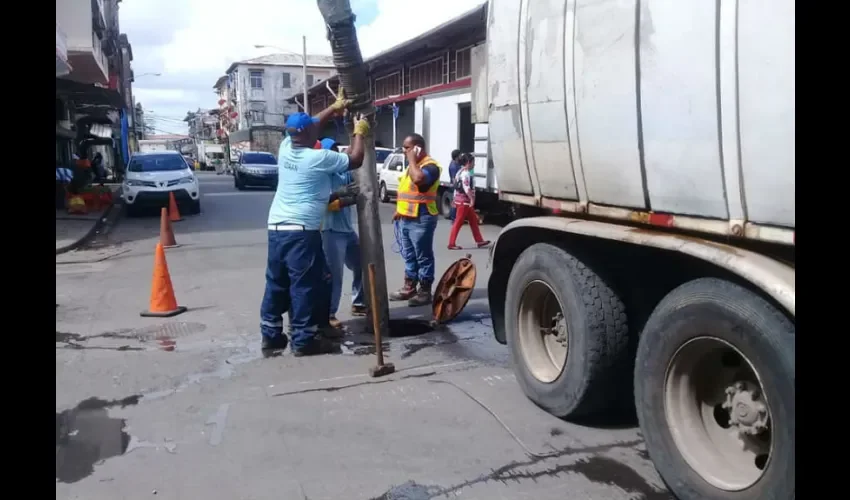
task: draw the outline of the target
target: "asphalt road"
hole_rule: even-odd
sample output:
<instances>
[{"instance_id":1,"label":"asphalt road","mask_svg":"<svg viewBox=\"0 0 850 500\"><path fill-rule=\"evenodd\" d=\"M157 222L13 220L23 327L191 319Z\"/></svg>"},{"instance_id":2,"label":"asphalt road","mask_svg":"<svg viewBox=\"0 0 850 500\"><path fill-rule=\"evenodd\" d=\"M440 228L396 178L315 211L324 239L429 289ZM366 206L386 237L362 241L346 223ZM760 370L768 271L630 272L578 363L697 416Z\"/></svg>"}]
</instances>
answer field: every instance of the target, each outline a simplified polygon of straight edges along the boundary
<instances>
[{"instance_id":1,"label":"asphalt road","mask_svg":"<svg viewBox=\"0 0 850 500\"><path fill-rule=\"evenodd\" d=\"M149 303L153 253L160 225L157 217L123 218L95 248L57 256L56 412L57 416L57 499L113 500L143 498L229 500L291 499L336 500L461 498L470 499L669 499L644 450L639 431L631 424L588 427L560 421L527 401L512 375L507 348L493 341L486 298L487 250L469 250L478 269L477 288L464 313L445 330L389 340L388 358L398 369L393 376L372 380L366 373L373 362L367 337L353 334L343 354L304 358L284 355L264 360L259 351L258 310L263 291L266 253L266 218L271 191L235 191L231 177L202 174L202 213L174 224L175 236L181 246L167 251L168 266L178 302L190 311L169 320L139 317ZM390 287L400 285L402 264L393 247L390 204L381 208ZM441 220L436 240L438 275L466 252L446 250L449 223ZM392 303L391 318L429 318L430 310ZM484 225L484 236L494 240L500 228ZM465 227L459 243L471 247L471 236Z\"/></svg>"}]
</instances>

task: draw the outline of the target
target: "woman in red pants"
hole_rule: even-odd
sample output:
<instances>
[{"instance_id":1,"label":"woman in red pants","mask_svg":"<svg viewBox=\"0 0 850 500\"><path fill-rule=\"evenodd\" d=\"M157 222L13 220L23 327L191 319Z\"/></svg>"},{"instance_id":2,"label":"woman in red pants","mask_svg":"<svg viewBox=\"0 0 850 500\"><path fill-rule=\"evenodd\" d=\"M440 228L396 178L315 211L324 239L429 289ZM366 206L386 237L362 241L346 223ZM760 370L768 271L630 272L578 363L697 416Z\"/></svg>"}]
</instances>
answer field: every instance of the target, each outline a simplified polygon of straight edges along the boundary
<instances>
[{"instance_id":1,"label":"woman in red pants","mask_svg":"<svg viewBox=\"0 0 850 500\"><path fill-rule=\"evenodd\" d=\"M475 200L474 175L472 170L474 166L474 156L469 153L465 153L458 158L461 168L455 176L454 197L454 204L457 210L450 234L448 249L453 250L463 249L456 244L458 234L464 222L468 222L476 243L479 248L489 245L490 241L484 240L480 232L477 214L474 212Z\"/></svg>"}]
</instances>

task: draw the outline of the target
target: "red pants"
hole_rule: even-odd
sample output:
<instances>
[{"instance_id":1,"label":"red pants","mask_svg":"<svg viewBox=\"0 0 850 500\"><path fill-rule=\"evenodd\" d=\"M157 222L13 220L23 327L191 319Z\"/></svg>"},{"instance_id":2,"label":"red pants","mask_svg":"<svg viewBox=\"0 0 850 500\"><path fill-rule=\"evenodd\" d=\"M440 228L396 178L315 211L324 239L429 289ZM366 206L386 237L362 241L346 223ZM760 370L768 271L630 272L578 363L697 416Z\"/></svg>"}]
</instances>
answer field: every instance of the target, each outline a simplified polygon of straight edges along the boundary
<instances>
[{"instance_id":1,"label":"red pants","mask_svg":"<svg viewBox=\"0 0 850 500\"><path fill-rule=\"evenodd\" d=\"M476 243L481 243L484 241L479 228L478 218L477 215L472 207L465 205L456 205L456 216L450 232L449 246L456 246L456 240L459 232L465 221L468 222Z\"/></svg>"}]
</instances>

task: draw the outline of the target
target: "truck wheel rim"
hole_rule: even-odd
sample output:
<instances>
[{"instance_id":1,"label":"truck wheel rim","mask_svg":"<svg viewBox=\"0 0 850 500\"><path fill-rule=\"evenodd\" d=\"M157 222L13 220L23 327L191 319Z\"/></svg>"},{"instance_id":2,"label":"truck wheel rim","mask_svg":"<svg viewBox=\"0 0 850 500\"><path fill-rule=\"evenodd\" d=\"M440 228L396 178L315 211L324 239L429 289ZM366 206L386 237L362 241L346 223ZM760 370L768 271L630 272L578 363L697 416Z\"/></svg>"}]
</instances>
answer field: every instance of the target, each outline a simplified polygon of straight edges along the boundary
<instances>
[{"instance_id":1,"label":"truck wheel rim","mask_svg":"<svg viewBox=\"0 0 850 500\"><path fill-rule=\"evenodd\" d=\"M554 382L560 375L566 363L568 348L568 334L562 306L552 288L544 281L536 280L527 285L521 296L518 315L518 328L520 349L526 365L534 377L544 383Z\"/></svg>"},{"instance_id":2,"label":"truck wheel rim","mask_svg":"<svg viewBox=\"0 0 850 500\"><path fill-rule=\"evenodd\" d=\"M768 465L773 448L770 408L758 373L749 360L737 349L726 341L713 337L700 337L691 340L679 348L670 361L665 379L665 416L674 441L687 464L708 483L724 491L741 491L754 485L762 476Z\"/></svg>"}]
</instances>

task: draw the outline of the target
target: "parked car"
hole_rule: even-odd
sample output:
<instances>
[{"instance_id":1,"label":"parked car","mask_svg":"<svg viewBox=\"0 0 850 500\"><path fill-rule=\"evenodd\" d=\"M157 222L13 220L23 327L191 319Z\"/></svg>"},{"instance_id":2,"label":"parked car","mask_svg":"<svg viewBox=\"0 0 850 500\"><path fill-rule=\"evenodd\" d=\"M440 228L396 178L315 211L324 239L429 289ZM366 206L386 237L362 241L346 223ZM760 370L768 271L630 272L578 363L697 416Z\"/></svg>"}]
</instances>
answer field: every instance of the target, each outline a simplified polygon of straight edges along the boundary
<instances>
[{"instance_id":1,"label":"parked car","mask_svg":"<svg viewBox=\"0 0 850 500\"><path fill-rule=\"evenodd\" d=\"M376 147L376 170L379 175L388 156L394 153L394 150L390 148ZM339 145L338 148L340 152L345 152L350 147L347 145Z\"/></svg>"},{"instance_id":2,"label":"parked car","mask_svg":"<svg viewBox=\"0 0 850 500\"><path fill-rule=\"evenodd\" d=\"M387 203L390 201L390 197L397 194L399 182L407 165L407 161L403 153L394 153L387 156L386 160L383 164L379 174L379 197L382 202Z\"/></svg>"},{"instance_id":3,"label":"parked car","mask_svg":"<svg viewBox=\"0 0 850 500\"><path fill-rule=\"evenodd\" d=\"M179 209L183 212L193 214L200 214L200 192L198 180L186 159L176 151L157 151L153 152L137 152L130 159L122 188L122 197L129 215L136 213L141 209L167 206L169 202L169 194L173 193Z\"/></svg>"},{"instance_id":4,"label":"parked car","mask_svg":"<svg viewBox=\"0 0 850 500\"><path fill-rule=\"evenodd\" d=\"M278 176L278 165L276 157L272 154L267 152L252 152L246 151L240 155L239 160L234 169L234 185L238 190L242 190L246 187L251 186L261 186L273 188L277 188Z\"/></svg>"}]
</instances>

